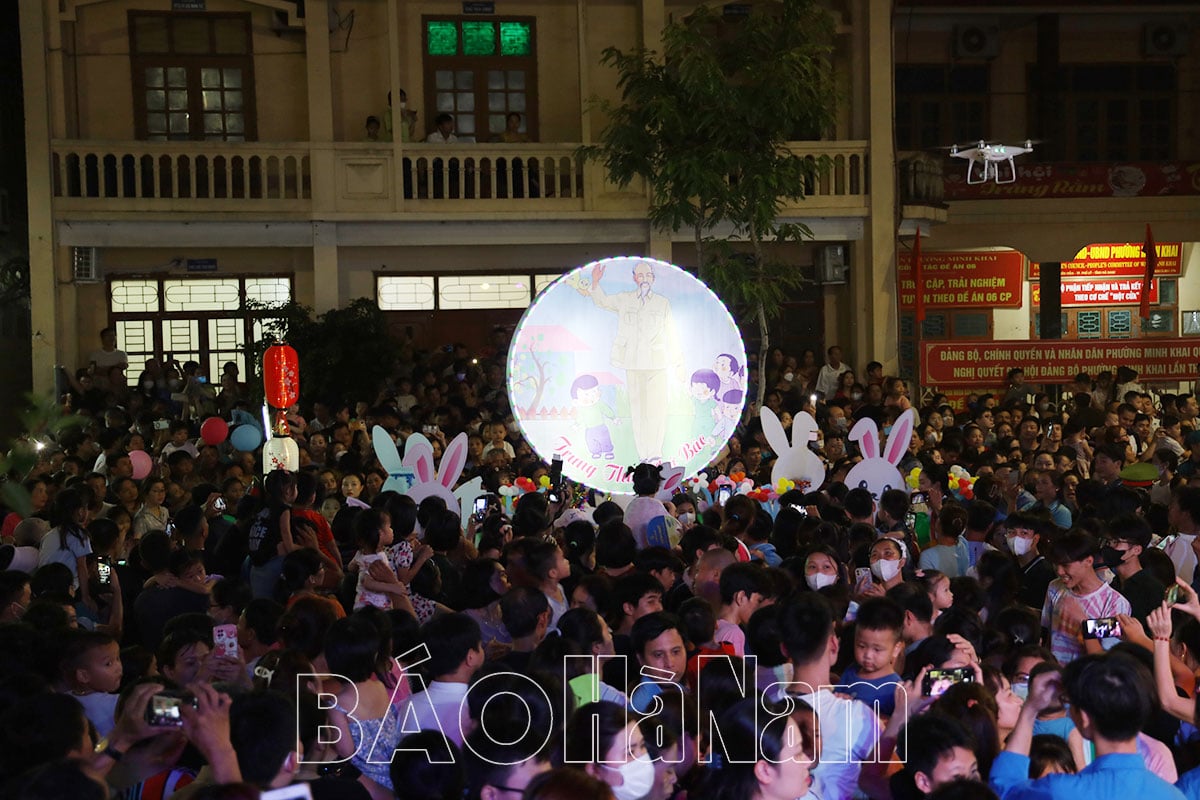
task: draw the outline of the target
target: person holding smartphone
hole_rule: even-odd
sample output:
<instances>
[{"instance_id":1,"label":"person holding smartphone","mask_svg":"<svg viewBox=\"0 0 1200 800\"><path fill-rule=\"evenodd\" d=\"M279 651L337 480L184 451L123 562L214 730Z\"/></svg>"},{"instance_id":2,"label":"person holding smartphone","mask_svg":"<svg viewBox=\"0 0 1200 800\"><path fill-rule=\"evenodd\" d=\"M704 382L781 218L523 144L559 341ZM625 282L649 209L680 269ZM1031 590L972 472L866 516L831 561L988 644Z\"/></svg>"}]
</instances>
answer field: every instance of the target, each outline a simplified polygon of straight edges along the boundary
<instances>
[{"instance_id":1,"label":"person holding smartphone","mask_svg":"<svg viewBox=\"0 0 1200 800\"><path fill-rule=\"evenodd\" d=\"M1091 534L1081 531L1071 531L1060 536L1049 546L1047 558L1055 567L1057 578L1048 587L1041 620L1042 627L1051 631L1051 650L1060 664L1067 664L1086 653L1098 653L1114 646L1118 640L1114 638L1096 639L1081 638L1086 620L1113 617L1130 613L1131 607L1128 600L1113 588L1102 581L1095 572L1100 553L1098 543Z\"/></svg>"}]
</instances>

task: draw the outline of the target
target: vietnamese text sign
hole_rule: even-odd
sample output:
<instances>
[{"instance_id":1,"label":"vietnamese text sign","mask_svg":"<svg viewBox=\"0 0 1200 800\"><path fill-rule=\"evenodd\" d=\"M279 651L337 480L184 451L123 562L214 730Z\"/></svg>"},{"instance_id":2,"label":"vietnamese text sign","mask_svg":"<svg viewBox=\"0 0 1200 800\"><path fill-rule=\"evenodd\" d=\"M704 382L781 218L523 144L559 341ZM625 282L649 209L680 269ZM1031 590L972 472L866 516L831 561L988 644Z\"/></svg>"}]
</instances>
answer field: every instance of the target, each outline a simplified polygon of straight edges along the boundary
<instances>
[{"instance_id":1,"label":"vietnamese text sign","mask_svg":"<svg viewBox=\"0 0 1200 800\"><path fill-rule=\"evenodd\" d=\"M1073 261L1061 263L1061 278L1106 277L1120 277L1141 278L1145 271L1145 257L1142 243L1105 243L1089 245L1080 250ZM1158 257L1154 275L1163 276L1177 276L1182 273L1181 243L1157 243L1155 247ZM1040 277L1040 263L1030 261L1030 278L1035 280Z\"/></svg>"},{"instance_id":2,"label":"vietnamese text sign","mask_svg":"<svg viewBox=\"0 0 1200 800\"><path fill-rule=\"evenodd\" d=\"M1021 283L1024 265L1024 255L1017 251L966 251L962 252L928 252L922 254L921 262L925 308L967 308L1020 307L1022 300ZM912 252L902 252L897 255L900 291L900 308L910 310L915 308L915 283L912 272Z\"/></svg>"},{"instance_id":3,"label":"vietnamese text sign","mask_svg":"<svg viewBox=\"0 0 1200 800\"><path fill-rule=\"evenodd\" d=\"M1115 371L1117 367L1126 365L1137 369L1140 381L1149 382L1188 380L1197 377L1197 364L1200 360L1200 338L1152 341L1078 341L1062 342L1017 340L980 343L923 342L921 365L921 383L930 386L992 386L1002 384L1009 368L1021 367L1029 384L1070 382L1079 372Z\"/></svg>"},{"instance_id":4,"label":"vietnamese text sign","mask_svg":"<svg viewBox=\"0 0 1200 800\"><path fill-rule=\"evenodd\" d=\"M959 159L947 159L956 163L945 168L945 200L1076 198L1177 196L1200 194L1200 162L1141 162L1117 164L1091 163L1016 163L1016 181L1000 184L990 181L974 184L966 183L966 165Z\"/></svg>"},{"instance_id":5,"label":"vietnamese text sign","mask_svg":"<svg viewBox=\"0 0 1200 800\"><path fill-rule=\"evenodd\" d=\"M1061 306L1066 307L1104 306L1115 305L1136 305L1140 303L1143 277L1135 279L1103 279L1063 280L1061 284ZM1150 294L1150 304L1159 303L1159 281L1155 279L1151 281ZM1034 283L1032 287L1032 301L1034 305L1040 304L1040 284Z\"/></svg>"}]
</instances>

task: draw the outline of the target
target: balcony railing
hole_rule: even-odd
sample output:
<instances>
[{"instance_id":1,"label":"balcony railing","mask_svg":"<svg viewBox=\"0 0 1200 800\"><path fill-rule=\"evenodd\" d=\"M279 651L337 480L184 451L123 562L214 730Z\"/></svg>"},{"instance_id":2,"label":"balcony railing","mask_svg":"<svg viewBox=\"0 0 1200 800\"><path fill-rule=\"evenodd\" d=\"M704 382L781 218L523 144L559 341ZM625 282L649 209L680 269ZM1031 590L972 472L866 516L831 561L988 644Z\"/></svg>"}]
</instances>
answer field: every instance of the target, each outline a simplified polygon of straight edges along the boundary
<instances>
[{"instance_id":1,"label":"balcony railing","mask_svg":"<svg viewBox=\"0 0 1200 800\"><path fill-rule=\"evenodd\" d=\"M615 212L644 213L646 189L636 184L621 191L606 181L601 166L579 158L576 144L405 144L398 159L391 143L280 143L55 141L52 146L52 179L57 212L103 209L107 212L252 211L287 213L387 214L428 211L441 214L514 213L535 210L547 213ZM865 213L868 195L866 142L793 142L792 151L814 160L826 159L829 167L805 186L806 200L795 207L807 213Z\"/></svg>"},{"instance_id":2,"label":"balcony railing","mask_svg":"<svg viewBox=\"0 0 1200 800\"><path fill-rule=\"evenodd\" d=\"M161 201L221 201L237 205L259 201L306 206L311 197L310 154L304 145L189 142L60 142L53 147L52 175L55 197L65 198L144 201L135 204L141 209L163 208Z\"/></svg>"}]
</instances>

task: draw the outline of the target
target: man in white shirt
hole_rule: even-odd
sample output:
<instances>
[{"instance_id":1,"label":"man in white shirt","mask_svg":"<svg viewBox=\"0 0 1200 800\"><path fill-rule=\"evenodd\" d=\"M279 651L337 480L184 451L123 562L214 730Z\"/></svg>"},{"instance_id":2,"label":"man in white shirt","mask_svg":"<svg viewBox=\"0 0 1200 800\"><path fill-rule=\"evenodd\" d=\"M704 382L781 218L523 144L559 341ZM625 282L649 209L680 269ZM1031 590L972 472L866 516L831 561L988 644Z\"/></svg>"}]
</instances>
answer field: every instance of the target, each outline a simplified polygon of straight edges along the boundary
<instances>
[{"instance_id":1,"label":"man in white shirt","mask_svg":"<svg viewBox=\"0 0 1200 800\"><path fill-rule=\"evenodd\" d=\"M430 133L426 138L427 143L437 144L454 143L458 141L454 131L455 126L453 116L447 113L443 113L438 115L435 121L435 130Z\"/></svg>"},{"instance_id":2,"label":"man in white shirt","mask_svg":"<svg viewBox=\"0 0 1200 800\"><path fill-rule=\"evenodd\" d=\"M822 366L818 376L815 388L817 392L822 394L825 399L831 399L836 392L840 375L849 370L849 366L841 361L842 352L840 346L834 345L827 350L828 363Z\"/></svg>"},{"instance_id":3,"label":"man in white shirt","mask_svg":"<svg viewBox=\"0 0 1200 800\"><path fill-rule=\"evenodd\" d=\"M1178 489L1168 508L1168 522L1178 535L1163 549L1173 562L1177 575L1190 585L1193 583L1197 566L1197 555L1195 551L1195 544L1200 528L1200 487L1183 486Z\"/></svg>"},{"instance_id":4,"label":"man in white shirt","mask_svg":"<svg viewBox=\"0 0 1200 800\"><path fill-rule=\"evenodd\" d=\"M101 348L90 353L88 357L89 366L93 373L93 378L98 388L105 389L109 388L108 377L111 369L116 366L128 368L128 357L124 351L117 349L117 338L115 330L109 326L100 331Z\"/></svg>"},{"instance_id":5,"label":"man in white shirt","mask_svg":"<svg viewBox=\"0 0 1200 800\"><path fill-rule=\"evenodd\" d=\"M471 679L484 662L485 654L479 623L464 613L451 613L435 617L421 628L422 641L429 654L428 672L435 677L426 689L413 695L401 711L401 736L420 730L438 730L460 747L470 727L469 713L465 701Z\"/></svg>"},{"instance_id":6,"label":"man in white shirt","mask_svg":"<svg viewBox=\"0 0 1200 800\"><path fill-rule=\"evenodd\" d=\"M834 625L833 610L826 598L814 592L804 592L781 609L779 620L782 649L794 668L790 694L808 703L816 713L821 725L820 750L817 767L812 770L812 784L809 796L824 798L851 798L858 792L861 764L875 762L874 752L882 732L882 726L873 709L862 702L839 697L829 685L831 670L838 657L839 640Z\"/></svg>"}]
</instances>

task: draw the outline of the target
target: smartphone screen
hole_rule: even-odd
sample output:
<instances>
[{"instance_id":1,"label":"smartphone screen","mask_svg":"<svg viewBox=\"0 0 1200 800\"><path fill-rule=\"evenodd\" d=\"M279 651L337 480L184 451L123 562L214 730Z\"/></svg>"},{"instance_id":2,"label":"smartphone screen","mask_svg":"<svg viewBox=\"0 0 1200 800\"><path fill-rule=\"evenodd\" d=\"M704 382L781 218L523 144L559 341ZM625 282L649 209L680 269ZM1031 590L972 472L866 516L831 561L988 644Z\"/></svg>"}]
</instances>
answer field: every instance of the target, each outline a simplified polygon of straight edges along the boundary
<instances>
[{"instance_id":1,"label":"smartphone screen","mask_svg":"<svg viewBox=\"0 0 1200 800\"><path fill-rule=\"evenodd\" d=\"M974 681L974 670L968 667L949 669L933 669L926 672L923 689L925 696L932 697L939 697L952 686L958 683Z\"/></svg>"},{"instance_id":2,"label":"smartphone screen","mask_svg":"<svg viewBox=\"0 0 1200 800\"><path fill-rule=\"evenodd\" d=\"M1118 620L1114 617L1105 617L1085 620L1083 624L1083 639L1095 639L1118 638L1122 635L1121 627Z\"/></svg>"},{"instance_id":3,"label":"smartphone screen","mask_svg":"<svg viewBox=\"0 0 1200 800\"><path fill-rule=\"evenodd\" d=\"M473 508L474 516L477 521L482 521L486 515L489 503L488 495L480 495L475 499Z\"/></svg>"},{"instance_id":4,"label":"smartphone screen","mask_svg":"<svg viewBox=\"0 0 1200 800\"><path fill-rule=\"evenodd\" d=\"M110 585L112 580L111 575L112 568L106 557L102 557L97 560L97 572L100 585Z\"/></svg>"},{"instance_id":5,"label":"smartphone screen","mask_svg":"<svg viewBox=\"0 0 1200 800\"><path fill-rule=\"evenodd\" d=\"M720 486L717 490L715 501L718 506L724 506L728 500L732 497L733 489L731 486Z\"/></svg>"},{"instance_id":6,"label":"smartphone screen","mask_svg":"<svg viewBox=\"0 0 1200 800\"><path fill-rule=\"evenodd\" d=\"M226 657L234 659L238 658L238 647L237 626L232 624L213 626L213 646L212 655L219 657Z\"/></svg>"}]
</instances>

